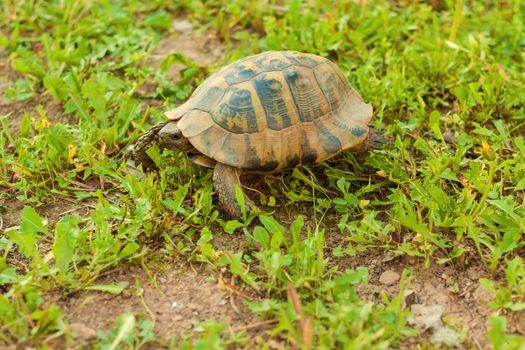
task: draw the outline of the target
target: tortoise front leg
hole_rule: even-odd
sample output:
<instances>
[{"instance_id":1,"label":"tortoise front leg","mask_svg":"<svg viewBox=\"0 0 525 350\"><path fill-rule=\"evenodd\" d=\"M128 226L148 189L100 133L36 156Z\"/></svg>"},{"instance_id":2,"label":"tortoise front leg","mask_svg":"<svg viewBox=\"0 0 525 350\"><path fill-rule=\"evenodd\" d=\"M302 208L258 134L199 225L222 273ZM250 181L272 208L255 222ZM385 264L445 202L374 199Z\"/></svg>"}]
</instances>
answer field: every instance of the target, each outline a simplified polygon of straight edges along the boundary
<instances>
[{"instance_id":1,"label":"tortoise front leg","mask_svg":"<svg viewBox=\"0 0 525 350\"><path fill-rule=\"evenodd\" d=\"M242 189L240 179L240 169L235 168L221 163L217 163L214 168L213 179L214 188L218 195L219 201L224 210L233 218L238 218L242 216L242 212L237 202L235 189L238 185L243 195L246 209L249 212L257 209L254 203L246 195Z\"/></svg>"}]
</instances>

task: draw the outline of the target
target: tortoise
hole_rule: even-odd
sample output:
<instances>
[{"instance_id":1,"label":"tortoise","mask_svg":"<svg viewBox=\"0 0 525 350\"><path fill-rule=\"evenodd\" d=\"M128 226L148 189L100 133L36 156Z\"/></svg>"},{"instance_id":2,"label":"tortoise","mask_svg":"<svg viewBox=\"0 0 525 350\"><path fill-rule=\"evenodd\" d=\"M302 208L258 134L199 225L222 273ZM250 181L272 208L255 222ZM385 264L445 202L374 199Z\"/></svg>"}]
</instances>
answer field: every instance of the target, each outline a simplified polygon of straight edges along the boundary
<instances>
[{"instance_id":1,"label":"tortoise","mask_svg":"<svg viewBox=\"0 0 525 350\"><path fill-rule=\"evenodd\" d=\"M365 151L373 144L373 135L368 126L374 111L351 86L337 65L325 58L313 54L291 51L269 51L242 59L226 66L210 76L200 85L185 103L165 113L168 120L157 125L139 139L134 148L134 155L144 168L154 167L154 163L144 151L154 140L162 147L185 152L191 161L214 169L213 176L214 189L222 206L231 217L242 216L242 211L236 199L236 186L241 186L240 177L244 173L270 174L302 165L324 161L346 150ZM243 192L246 210L257 210L255 204Z\"/></svg>"}]
</instances>

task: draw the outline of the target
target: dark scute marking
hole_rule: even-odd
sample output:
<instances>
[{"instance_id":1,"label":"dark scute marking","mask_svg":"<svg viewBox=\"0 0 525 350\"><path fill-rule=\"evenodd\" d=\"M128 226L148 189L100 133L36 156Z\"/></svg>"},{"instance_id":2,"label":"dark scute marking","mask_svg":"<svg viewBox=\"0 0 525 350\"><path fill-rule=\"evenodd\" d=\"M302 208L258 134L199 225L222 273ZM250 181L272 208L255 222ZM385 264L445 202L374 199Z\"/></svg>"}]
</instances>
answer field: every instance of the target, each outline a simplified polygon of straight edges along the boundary
<instances>
[{"instance_id":1,"label":"dark scute marking","mask_svg":"<svg viewBox=\"0 0 525 350\"><path fill-rule=\"evenodd\" d=\"M289 87L301 121L306 122L312 121L323 114L320 103L312 82L310 78L306 76L301 76L294 67L290 67L283 72Z\"/></svg>"},{"instance_id":2,"label":"dark scute marking","mask_svg":"<svg viewBox=\"0 0 525 350\"><path fill-rule=\"evenodd\" d=\"M316 162L317 158L317 152L313 151L315 150L310 150L310 152L304 153L303 154L301 158L301 164L312 164Z\"/></svg>"},{"instance_id":3,"label":"dark scute marking","mask_svg":"<svg viewBox=\"0 0 525 350\"><path fill-rule=\"evenodd\" d=\"M359 127L356 127L352 128L352 134L357 137L358 137L362 136L365 132L365 130L363 128Z\"/></svg>"},{"instance_id":4,"label":"dark scute marking","mask_svg":"<svg viewBox=\"0 0 525 350\"><path fill-rule=\"evenodd\" d=\"M231 70L224 75L224 78L227 83L231 85L246 81L254 77L259 72L257 72L250 68L238 63L238 64L234 65Z\"/></svg>"},{"instance_id":5,"label":"dark scute marking","mask_svg":"<svg viewBox=\"0 0 525 350\"><path fill-rule=\"evenodd\" d=\"M279 162L277 161L271 161L269 162L261 165L260 163L259 165L254 167L250 167L251 170L265 172L270 172L274 170L279 166Z\"/></svg>"},{"instance_id":6,"label":"dark scute marking","mask_svg":"<svg viewBox=\"0 0 525 350\"><path fill-rule=\"evenodd\" d=\"M295 83L298 77L298 75L297 71L293 68L285 71L284 74L286 79L289 83L291 82Z\"/></svg>"},{"instance_id":7,"label":"dark scute marking","mask_svg":"<svg viewBox=\"0 0 525 350\"><path fill-rule=\"evenodd\" d=\"M267 79L264 73L254 79L252 81L253 84L266 113L267 122L269 129L278 130L291 126L291 119L288 113L286 105L282 95L282 83L274 78Z\"/></svg>"},{"instance_id":8,"label":"dark scute marking","mask_svg":"<svg viewBox=\"0 0 525 350\"><path fill-rule=\"evenodd\" d=\"M282 54L289 60L295 64L305 66L311 68L313 68L323 61L320 56L318 59L314 59L310 57L306 56L303 55L297 52L291 51L287 51L289 52L283 52Z\"/></svg>"},{"instance_id":9,"label":"dark scute marking","mask_svg":"<svg viewBox=\"0 0 525 350\"><path fill-rule=\"evenodd\" d=\"M317 151L311 147L306 134L307 133L303 132L303 136L302 138L303 142L301 146L301 154L302 152L301 160L301 164L312 164L316 162L317 158Z\"/></svg>"},{"instance_id":10,"label":"dark scute marking","mask_svg":"<svg viewBox=\"0 0 525 350\"><path fill-rule=\"evenodd\" d=\"M319 85L329 104L332 111L338 110L343 101L343 96L344 92L340 90L340 84L337 83L337 79L336 75L332 72L322 72L324 73L315 72L314 75Z\"/></svg>"},{"instance_id":11,"label":"dark scute marking","mask_svg":"<svg viewBox=\"0 0 525 350\"><path fill-rule=\"evenodd\" d=\"M339 114L332 118L332 123L337 127L347 132L352 132L351 118L350 119L346 113L345 114L346 110L342 109L338 112Z\"/></svg>"},{"instance_id":12,"label":"dark scute marking","mask_svg":"<svg viewBox=\"0 0 525 350\"><path fill-rule=\"evenodd\" d=\"M214 108L224 95L225 91L223 88L216 86L212 86L196 96L192 102L191 106L193 107L209 113Z\"/></svg>"},{"instance_id":13,"label":"dark scute marking","mask_svg":"<svg viewBox=\"0 0 525 350\"><path fill-rule=\"evenodd\" d=\"M336 74L339 81L339 89L343 89L344 90L344 94L348 94L349 93L351 89L350 84L349 84L347 79L341 70L334 62L330 61L328 61L328 63Z\"/></svg>"},{"instance_id":14,"label":"dark scute marking","mask_svg":"<svg viewBox=\"0 0 525 350\"><path fill-rule=\"evenodd\" d=\"M245 159L246 159L244 167L251 169L261 166L261 159L258 157L256 148L253 146L250 138L248 135L244 135L244 146L245 146L243 150L237 150L236 152L242 151L245 152Z\"/></svg>"},{"instance_id":15,"label":"dark scute marking","mask_svg":"<svg viewBox=\"0 0 525 350\"><path fill-rule=\"evenodd\" d=\"M271 57L271 52L267 54L263 54L256 57L254 59L255 64L264 71L268 72L269 71L281 70L291 65L291 63L284 60L280 58Z\"/></svg>"},{"instance_id":16,"label":"dark scute marking","mask_svg":"<svg viewBox=\"0 0 525 350\"><path fill-rule=\"evenodd\" d=\"M330 132L331 131L322 125L317 125L317 129L319 137L319 141L324 150L329 154L336 153L341 150L342 146L338 138Z\"/></svg>"},{"instance_id":17,"label":"dark scute marking","mask_svg":"<svg viewBox=\"0 0 525 350\"><path fill-rule=\"evenodd\" d=\"M239 150L232 147L231 140L231 134L227 134L222 145L222 153L226 154L228 159L224 161L229 165L235 166L239 166L239 155L238 157Z\"/></svg>"},{"instance_id":18,"label":"dark scute marking","mask_svg":"<svg viewBox=\"0 0 525 350\"><path fill-rule=\"evenodd\" d=\"M286 163L286 167L289 168L293 168L299 164L300 160L298 156L294 156L294 157L287 159Z\"/></svg>"},{"instance_id":19,"label":"dark scute marking","mask_svg":"<svg viewBox=\"0 0 525 350\"><path fill-rule=\"evenodd\" d=\"M217 110L212 113L213 120L225 129L234 133L252 133L258 131L257 125L256 114L252 102L250 90L236 88L232 88L232 93L228 101L222 103ZM244 126L246 122L247 127Z\"/></svg>"}]
</instances>

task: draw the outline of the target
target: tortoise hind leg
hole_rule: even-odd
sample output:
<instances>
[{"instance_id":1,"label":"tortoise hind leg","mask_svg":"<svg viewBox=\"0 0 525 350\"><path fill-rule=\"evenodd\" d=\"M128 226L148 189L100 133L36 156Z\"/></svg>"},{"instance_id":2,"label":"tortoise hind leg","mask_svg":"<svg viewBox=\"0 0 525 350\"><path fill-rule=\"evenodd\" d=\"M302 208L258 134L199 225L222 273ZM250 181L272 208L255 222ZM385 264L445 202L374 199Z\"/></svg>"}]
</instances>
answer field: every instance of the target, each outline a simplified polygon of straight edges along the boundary
<instances>
[{"instance_id":1,"label":"tortoise hind leg","mask_svg":"<svg viewBox=\"0 0 525 350\"><path fill-rule=\"evenodd\" d=\"M242 212L236 199L236 193L235 189L238 185L243 195L246 209L249 212L256 209L255 204L246 195L242 189L240 178L240 170L224 164L218 163L215 166L213 176L213 180L215 191L217 192L220 204L229 215L234 218L238 218L242 216Z\"/></svg>"}]
</instances>

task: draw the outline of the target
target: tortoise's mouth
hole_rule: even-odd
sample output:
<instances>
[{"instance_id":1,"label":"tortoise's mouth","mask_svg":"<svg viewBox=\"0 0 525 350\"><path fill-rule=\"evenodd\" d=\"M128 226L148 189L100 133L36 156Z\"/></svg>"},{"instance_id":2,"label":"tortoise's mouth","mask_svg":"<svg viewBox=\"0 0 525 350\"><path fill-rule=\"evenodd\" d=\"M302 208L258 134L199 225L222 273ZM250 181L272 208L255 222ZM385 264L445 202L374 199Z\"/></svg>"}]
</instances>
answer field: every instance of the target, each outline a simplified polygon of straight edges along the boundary
<instances>
[{"instance_id":1,"label":"tortoise's mouth","mask_svg":"<svg viewBox=\"0 0 525 350\"><path fill-rule=\"evenodd\" d=\"M187 156L190 161L194 161L198 158L199 154L194 152L189 152L188 151Z\"/></svg>"},{"instance_id":2,"label":"tortoise's mouth","mask_svg":"<svg viewBox=\"0 0 525 350\"><path fill-rule=\"evenodd\" d=\"M216 162L215 160L208 157L204 155L196 150L194 150L194 152L187 153L187 156L190 161L199 165L207 167L212 168L215 166Z\"/></svg>"}]
</instances>

